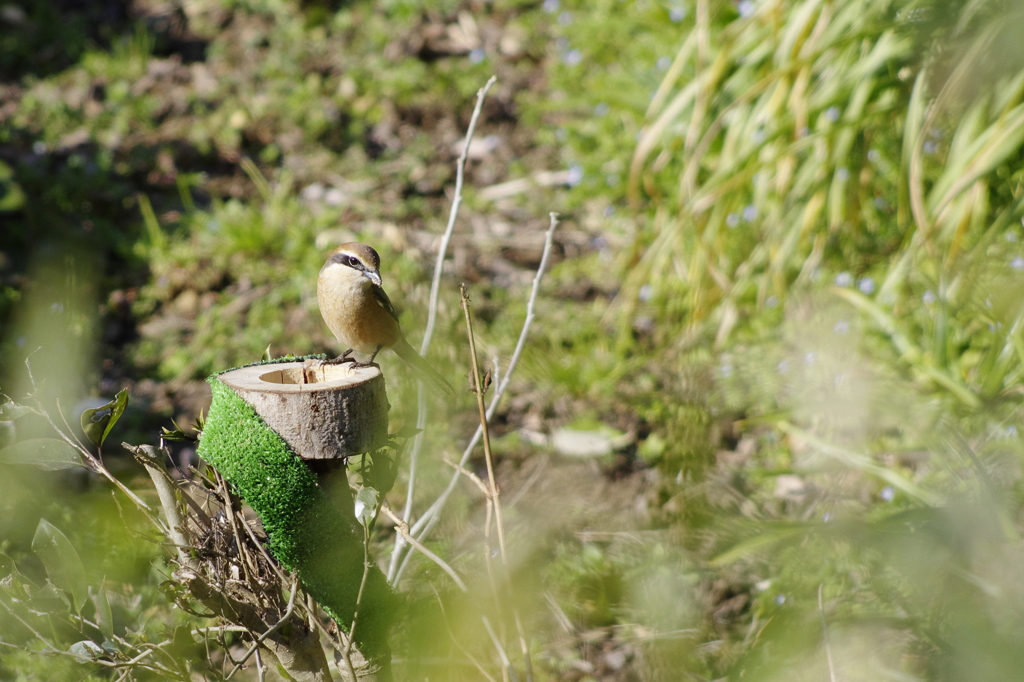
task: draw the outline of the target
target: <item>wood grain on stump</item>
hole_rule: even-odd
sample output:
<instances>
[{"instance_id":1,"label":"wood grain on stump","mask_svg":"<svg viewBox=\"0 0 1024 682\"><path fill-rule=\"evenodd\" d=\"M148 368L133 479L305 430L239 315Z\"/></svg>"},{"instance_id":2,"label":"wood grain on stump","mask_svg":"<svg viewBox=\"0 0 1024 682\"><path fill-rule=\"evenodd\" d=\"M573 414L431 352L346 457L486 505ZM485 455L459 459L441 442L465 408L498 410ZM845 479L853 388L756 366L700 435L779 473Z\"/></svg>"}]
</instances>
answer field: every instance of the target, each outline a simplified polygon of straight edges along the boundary
<instances>
[{"instance_id":1,"label":"wood grain on stump","mask_svg":"<svg viewBox=\"0 0 1024 682\"><path fill-rule=\"evenodd\" d=\"M372 366L353 367L351 363L328 365L316 360L300 362L257 365L230 371L219 375L219 379L234 390L302 459L317 460L345 458L377 449L386 445L388 438L388 404L383 376L379 368Z\"/></svg>"}]
</instances>

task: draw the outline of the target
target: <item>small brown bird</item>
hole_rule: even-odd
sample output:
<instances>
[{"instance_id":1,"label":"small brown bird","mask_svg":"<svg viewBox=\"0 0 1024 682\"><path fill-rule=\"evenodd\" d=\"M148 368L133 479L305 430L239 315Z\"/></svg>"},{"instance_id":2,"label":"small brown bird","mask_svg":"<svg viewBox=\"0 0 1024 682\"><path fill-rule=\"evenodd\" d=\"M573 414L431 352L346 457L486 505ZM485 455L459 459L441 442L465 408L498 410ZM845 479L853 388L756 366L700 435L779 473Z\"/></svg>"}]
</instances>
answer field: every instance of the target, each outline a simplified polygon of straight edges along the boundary
<instances>
[{"instance_id":1,"label":"small brown bird","mask_svg":"<svg viewBox=\"0 0 1024 682\"><path fill-rule=\"evenodd\" d=\"M334 336L348 349L339 357L348 358L352 351L369 356L371 364L382 348L389 348L418 371L434 386L453 397L455 393L450 384L422 357L410 346L401 331L397 314L383 287L379 271L380 257L373 248L365 244L350 242L337 247L320 271L317 287L317 296L322 317Z\"/></svg>"}]
</instances>

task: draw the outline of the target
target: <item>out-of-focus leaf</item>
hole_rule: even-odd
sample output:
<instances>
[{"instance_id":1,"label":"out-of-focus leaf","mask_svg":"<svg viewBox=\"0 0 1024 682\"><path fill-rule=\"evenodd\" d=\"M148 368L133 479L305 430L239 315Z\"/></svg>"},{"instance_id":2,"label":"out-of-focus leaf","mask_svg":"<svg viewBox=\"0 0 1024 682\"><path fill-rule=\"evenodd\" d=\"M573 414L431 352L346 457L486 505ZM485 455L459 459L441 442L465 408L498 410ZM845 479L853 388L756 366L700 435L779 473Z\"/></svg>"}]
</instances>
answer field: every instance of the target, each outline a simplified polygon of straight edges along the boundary
<instances>
[{"instance_id":1,"label":"out-of-focus leaf","mask_svg":"<svg viewBox=\"0 0 1024 682\"><path fill-rule=\"evenodd\" d=\"M101 646L90 640L84 640L75 643L69 649L69 653L82 662L92 661L107 655Z\"/></svg>"},{"instance_id":2,"label":"out-of-focus leaf","mask_svg":"<svg viewBox=\"0 0 1024 682\"><path fill-rule=\"evenodd\" d=\"M55 470L72 468L84 466L81 455L74 447L62 440L46 438L23 440L0 450L0 463L17 464L29 464L45 470Z\"/></svg>"},{"instance_id":3,"label":"out-of-focus leaf","mask_svg":"<svg viewBox=\"0 0 1024 682\"><path fill-rule=\"evenodd\" d=\"M192 627L188 625L179 625L174 631L172 639L172 643L168 650L169 654L180 659L188 659L194 656L196 642L191 633Z\"/></svg>"},{"instance_id":4,"label":"out-of-focus leaf","mask_svg":"<svg viewBox=\"0 0 1024 682\"><path fill-rule=\"evenodd\" d=\"M36 410L27 406L17 404L11 401L0 404L0 421L12 421L31 413L36 413Z\"/></svg>"},{"instance_id":5,"label":"out-of-focus leaf","mask_svg":"<svg viewBox=\"0 0 1024 682\"><path fill-rule=\"evenodd\" d=\"M810 531L808 524L800 523L779 523L771 526L766 525L760 528L758 534L750 538L737 543L712 559L710 564L715 567L725 566L739 560L782 543L794 542L806 536Z\"/></svg>"},{"instance_id":6,"label":"out-of-focus leaf","mask_svg":"<svg viewBox=\"0 0 1024 682\"><path fill-rule=\"evenodd\" d=\"M100 631L108 638L112 637L113 633L113 623L112 612L106 595L106 591L101 587L94 590L90 587L90 597L95 607L96 614L95 619L97 625Z\"/></svg>"},{"instance_id":7,"label":"out-of-focus leaf","mask_svg":"<svg viewBox=\"0 0 1024 682\"><path fill-rule=\"evenodd\" d=\"M88 597L88 591L84 566L76 550L66 536L57 528L44 519L41 519L32 542L32 549L43 563L53 584L71 594L77 610L80 610Z\"/></svg>"},{"instance_id":8,"label":"out-of-focus leaf","mask_svg":"<svg viewBox=\"0 0 1024 682\"><path fill-rule=\"evenodd\" d=\"M29 610L36 615L45 616L57 614L65 614L73 608L67 593L48 579L45 585L31 593L25 604Z\"/></svg>"},{"instance_id":9,"label":"out-of-focus leaf","mask_svg":"<svg viewBox=\"0 0 1024 682\"><path fill-rule=\"evenodd\" d=\"M407 439L415 436L423 430L410 424L406 424L396 432L388 436L393 439L396 438Z\"/></svg>"},{"instance_id":10,"label":"out-of-focus leaf","mask_svg":"<svg viewBox=\"0 0 1024 682\"><path fill-rule=\"evenodd\" d=\"M35 589L36 585L30 580L20 573L14 561L8 555L0 553L0 589L9 591L9 593L17 599L24 598L30 589Z\"/></svg>"},{"instance_id":11,"label":"out-of-focus leaf","mask_svg":"<svg viewBox=\"0 0 1024 682\"><path fill-rule=\"evenodd\" d=\"M81 426L88 439L98 446L101 446L114 425L123 413L129 401L128 389L121 389L113 400L99 407L85 410L81 416Z\"/></svg>"},{"instance_id":12,"label":"out-of-focus leaf","mask_svg":"<svg viewBox=\"0 0 1024 682\"><path fill-rule=\"evenodd\" d=\"M14 172L10 166L0 161L0 212L11 211L16 211L20 209L24 206L26 197L24 192L19 184L13 180Z\"/></svg>"}]
</instances>

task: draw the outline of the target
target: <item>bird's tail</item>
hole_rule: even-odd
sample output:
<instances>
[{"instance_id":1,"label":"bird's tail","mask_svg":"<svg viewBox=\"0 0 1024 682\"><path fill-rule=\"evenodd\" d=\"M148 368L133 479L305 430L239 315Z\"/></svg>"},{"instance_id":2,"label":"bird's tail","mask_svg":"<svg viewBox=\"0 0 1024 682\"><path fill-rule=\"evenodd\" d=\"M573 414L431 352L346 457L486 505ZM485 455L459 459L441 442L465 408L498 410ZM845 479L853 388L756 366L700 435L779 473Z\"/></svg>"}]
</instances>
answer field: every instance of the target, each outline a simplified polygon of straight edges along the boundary
<instances>
[{"instance_id":1,"label":"bird's tail","mask_svg":"<svg viewBox=\"0 0 1024 682\"><path fill-rule=\"evenodd\" d=\"M416 369L424 379L436 389L454 398L456 394L450 383L439 373L421 356L410 345L405 339L401 338L392 348L396 353L401 358Z\"/></svg>"}]
</instances>

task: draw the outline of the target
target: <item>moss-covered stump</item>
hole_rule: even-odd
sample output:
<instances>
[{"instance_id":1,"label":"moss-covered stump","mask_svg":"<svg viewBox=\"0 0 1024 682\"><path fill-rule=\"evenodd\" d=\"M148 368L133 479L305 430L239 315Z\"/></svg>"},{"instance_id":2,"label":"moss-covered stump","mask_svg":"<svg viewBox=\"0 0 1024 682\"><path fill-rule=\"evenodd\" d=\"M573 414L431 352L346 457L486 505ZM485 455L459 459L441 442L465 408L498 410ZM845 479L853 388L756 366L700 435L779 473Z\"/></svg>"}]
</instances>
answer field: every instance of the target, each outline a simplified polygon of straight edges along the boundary
<instances>
[{"instance_id":1,"label":"moss-covered stump","mask_svg":"<svg viewBox=\"0 0 1024 682\"><path fill-rule=\"evenodd\" d=\"M306 591L313 596L346 633L351 627L364 570L363 529L352 512L351 494L345 501L331 499L296 447L315 447L305 455L320 461L333 452L337 460L382 446L387 438L387 403L379 370L374 367L356 369L350 377L345 366L331 367L319 376L328 381L312 381L317 364L306 358L306 362L262 363L211 376L213 400L199 446L199 455L216 467L241 497L257 512L267 535L271 551L284 567L297 573ZM395 600L381 570L371 565L359 610L354 639L359 651L377 671L376 679L390 679L390 653L387 637ZM231 375L244 369L243 376L263 377L271 397L253 398L261 387L248 385L235 391ZM379 382L380 390L371 389L372 400L363 384ZM302 377L288 387L280 379ZM334 393L309 401L311 393ZM288 434L284 437L267 422L272 422ZM376 424L368 430L361 414ZM332 414L324 414L324 405L334 405ZM296 402L281 399L291 393ZM346 401L346 392L357 397ZM297 424L306 426L288 431Z\"/></svg>"}]
</instances>

